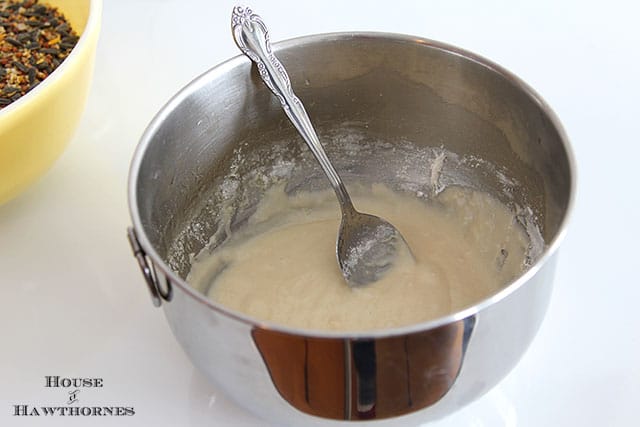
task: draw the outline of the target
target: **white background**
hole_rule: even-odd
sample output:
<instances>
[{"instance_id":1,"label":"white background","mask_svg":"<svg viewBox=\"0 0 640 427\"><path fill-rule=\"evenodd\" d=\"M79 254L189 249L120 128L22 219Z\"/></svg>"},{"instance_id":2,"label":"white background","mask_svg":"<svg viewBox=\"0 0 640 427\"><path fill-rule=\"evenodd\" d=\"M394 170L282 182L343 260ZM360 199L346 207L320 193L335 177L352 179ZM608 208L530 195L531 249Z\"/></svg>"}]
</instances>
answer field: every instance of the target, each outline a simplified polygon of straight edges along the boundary
<instances>
[{"instance_id":1,"label":"white background","mask_svg":"<svg viewBox=\"0 0 640 427\"><path fill-rule=\"evenodd\" d=\"M129 221L125 186L131 154L146 124L169 97L198 74L238 53L229 32L232 2L203 0L105 0L94 82L82 122L67 151L43 179L17 199L0 207L0 426L101 425L213 426L265 424L227 400L218 390L201 379L175 341L160 310L153 308L124 234ZM567 237L561 249L553 298L540 332L519 365L496 389L466 408L433 426L637 426L637 407L640 402L640 323L636 313L640 296L638 274L639 164L640 34L636 2L532 1L520 4L512 1L335 1L295 2L256 0L251 5L267 21L274 41L312 33L354 30L370 30L406 33L443 41L480 54L508 68L533 86L550 104L565 125L576 154L579 175L577 204ZM13 404L64 405L67 391L44 388L44 375L103 377L103 389L81 391L81 404L135 406L136 416L126 418L12 418Z\"/></svg>"}]
</instances>

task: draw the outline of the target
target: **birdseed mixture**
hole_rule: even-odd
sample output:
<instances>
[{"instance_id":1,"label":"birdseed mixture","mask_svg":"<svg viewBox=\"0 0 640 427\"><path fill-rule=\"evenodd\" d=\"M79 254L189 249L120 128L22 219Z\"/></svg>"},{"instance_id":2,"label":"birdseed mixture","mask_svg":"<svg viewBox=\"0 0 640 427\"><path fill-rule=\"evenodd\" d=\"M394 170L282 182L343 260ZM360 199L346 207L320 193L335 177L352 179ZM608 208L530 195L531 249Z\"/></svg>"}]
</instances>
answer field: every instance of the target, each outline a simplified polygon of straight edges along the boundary
<instances>
[{"instance_id":1,"label":"birdseed mixture","mask_svg":"<svg viewBox=\"0 0 640 427\"><path fill-rule=\"evenodd\" d=\"M36 0L0 0L0 109L12 103L35 87L59 66L80 39L65 18L56 8L40 3Z\"/></svg>"}]
</instances>

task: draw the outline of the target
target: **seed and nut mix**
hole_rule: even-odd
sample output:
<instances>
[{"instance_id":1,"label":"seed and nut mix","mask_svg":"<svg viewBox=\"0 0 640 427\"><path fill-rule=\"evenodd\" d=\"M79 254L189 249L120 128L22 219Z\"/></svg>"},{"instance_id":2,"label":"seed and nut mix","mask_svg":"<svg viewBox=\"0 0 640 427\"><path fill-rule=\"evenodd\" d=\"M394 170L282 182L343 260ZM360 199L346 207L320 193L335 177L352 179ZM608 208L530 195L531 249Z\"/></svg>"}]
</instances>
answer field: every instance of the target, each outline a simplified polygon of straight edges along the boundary
<instances>
[{"instance_id":1,"label":"seed and nut mix","mask_svg":"<svg viewBox=\"0 0 640 427\"><path fill-rule=\"evenodd\" d=\"M15 101L39 84L44 79L66 58L78 41L78 37L64 17L57 9L41 3L36 0L0 0L0 109Z\"/></svg>"}]
</instances>

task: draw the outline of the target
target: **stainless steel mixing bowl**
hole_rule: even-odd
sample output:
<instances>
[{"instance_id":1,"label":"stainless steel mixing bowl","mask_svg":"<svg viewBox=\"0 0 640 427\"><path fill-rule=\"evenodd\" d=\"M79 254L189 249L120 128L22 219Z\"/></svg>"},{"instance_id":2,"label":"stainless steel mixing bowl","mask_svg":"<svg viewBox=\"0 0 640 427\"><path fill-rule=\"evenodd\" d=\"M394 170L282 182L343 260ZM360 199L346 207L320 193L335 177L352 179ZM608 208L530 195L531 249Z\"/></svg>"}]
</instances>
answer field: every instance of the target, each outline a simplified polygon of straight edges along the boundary
<instances>
[{"instance_id":1,"label":"stainless steel mixing bowl","mask_svg":"<svg viewBox=\"0 0 640 427\"><path fill-rule=\"evenodd\" d=\"M536 334L548 305L557 253L572 205L575 175L571 151L559 121L537 94L512 74L481 57L434 41L399 35L368 33L343 33L303 37L274 45L335 164L348 185L357 182L380 182L426 200L448 185L456 184L490 192L518 213L516 217L529 232L540 231L545 245L533 247L528 271L494 295L462 311L440 319L396 329L343 333L298 330L253 319L210 301L184 281L190 267L190 256L210 243L215 247L246 220L268 187L285 180L287 192L327 187L321 172L246 57L236 57L208 71L187 86L158 113L142 137L131 166L129 197L133 225L128 234L155 304L162 306L175 336L197 368L243 407L279 424L303 425L333 421L373 419L405 424L435 419L458 409L488 391L514 367Z\"/></svg>"}]
</instances>

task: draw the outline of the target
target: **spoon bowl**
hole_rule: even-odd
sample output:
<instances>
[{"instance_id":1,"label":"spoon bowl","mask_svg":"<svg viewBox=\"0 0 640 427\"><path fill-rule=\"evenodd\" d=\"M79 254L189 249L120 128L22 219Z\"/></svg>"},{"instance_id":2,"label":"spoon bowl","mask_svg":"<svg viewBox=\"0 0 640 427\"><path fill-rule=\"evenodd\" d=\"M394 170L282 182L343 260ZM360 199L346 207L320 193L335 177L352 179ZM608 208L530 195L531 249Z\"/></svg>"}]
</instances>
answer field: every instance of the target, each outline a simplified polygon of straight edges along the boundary
<instances>
[{"instance_id":1,"label":"spoon bowl","mask_svg":"<svg viewBox=\"0 0 640 427\"><path fill-rule=\"evenodd\" d=\"M391 224L382 218L372 215L354 211L351 217L343 215L338 235L337 248L337 255L341 270L349 286L360 286L378 281L392 266L399 251L399 245L407 245L399 231Z\"/></svg>"}]
</instances>

